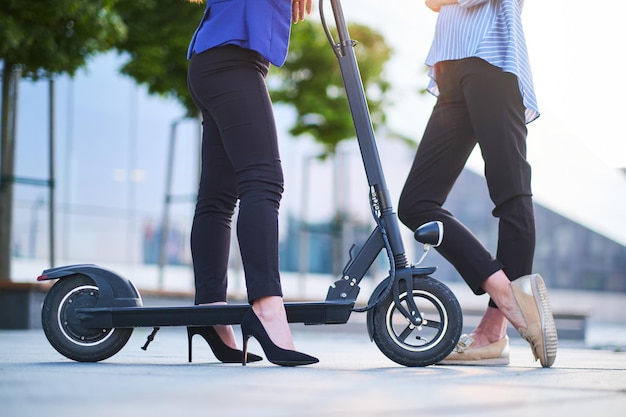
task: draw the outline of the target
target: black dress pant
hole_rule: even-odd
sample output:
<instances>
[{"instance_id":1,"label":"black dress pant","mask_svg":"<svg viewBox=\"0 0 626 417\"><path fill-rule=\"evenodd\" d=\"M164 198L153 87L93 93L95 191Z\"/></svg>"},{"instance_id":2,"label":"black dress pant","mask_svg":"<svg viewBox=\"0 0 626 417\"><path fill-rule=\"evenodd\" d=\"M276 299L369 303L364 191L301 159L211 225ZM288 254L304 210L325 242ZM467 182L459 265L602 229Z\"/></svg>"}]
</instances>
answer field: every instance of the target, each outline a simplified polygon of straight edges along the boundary
<instances>
[{"instance_id":1,"label":"black dress pant","mask_svg":"<svg viewBox=\"0 0 626 417\"><path fill-rule=\"evenodd\" d=\"M412 230L427 221L438 220L444 223L444 239L438 250L457 270L475 294L484 294L482 283L494 272L503 269L511 280L532 272L535 243L535 227L531 188L531 170L526 158L526 131L524 108L516 76L477 58L468 58L459 60L439 62L435 67L437 82L440 92L401 195L398 210L399 219ZM495 206L492 213L499 221L497 252L495 258L475 236L449 212L442 207L476 143L479 147L485 164L485 175L490 197ZM496 305L490 300L491 307Z\"/></svg>"},{"instance_id":2,"label":"black dress pant","mask_svg":"<svg viewBox=\"0 0 626 417\"><path fill-rule=\"evenodd\" d=\"M191 57L188 74L188 82L193 99L202 113L203 122L201 176L191 234L191 245L196 287L195 304L225 301L227 296L227 275L231 234L231 222L238 199L237 235L245 274L249 302L264 296L282 296L278 257L278 212L283 190L283 177L272 105L265 83L269 62L256 52L234 46L226 46L212 49Z\"/></svg>"}]
</instances>

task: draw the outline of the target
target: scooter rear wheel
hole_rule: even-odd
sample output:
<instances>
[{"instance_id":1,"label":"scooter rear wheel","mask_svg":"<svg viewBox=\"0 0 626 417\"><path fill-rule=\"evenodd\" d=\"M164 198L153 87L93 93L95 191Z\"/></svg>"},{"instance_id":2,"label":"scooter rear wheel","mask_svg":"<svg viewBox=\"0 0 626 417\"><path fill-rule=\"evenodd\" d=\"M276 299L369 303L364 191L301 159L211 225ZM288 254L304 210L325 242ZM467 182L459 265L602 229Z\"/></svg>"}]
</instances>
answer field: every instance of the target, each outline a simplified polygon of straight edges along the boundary
<instances>
[{"instance_id":1,"label":"scooter rear wheel","mask_svg":"<svg viewBox=\"0 0 626 417\"><path fill-rule=\"evenodd\" d=\"M413 285L412 296L421 314L423 321L421 326L414 326L408 320L397 308L391 292L377 304L371 316L373 331L373 340L384 355L396 363L410 367L420 367L432 365L440 361L450 354L458 342L462 329L462 313L459 303L450 289L440 282L428 276L413 277ZM408 295L405 288L401 285L400 292L400 300L404 307L408 309L406 302Z\"/></svg>"},{"instance_id":2,"label":"scooter rear wheel","mask_svg":"<svg viewBox=\"0 0 626 417\"><path fill-rule=\"evenodd\" d=\"M96 362L109 358L121 350L132 335L133 328L89 328L84 326L76 312L77 309L95 307L99 297L99 289L88 276L77 274L58 280L49 291L44 301L42 311L42 326L47 339L56 350L64 356L70 359L81 362Z\"/></svg>"}]
</instances>

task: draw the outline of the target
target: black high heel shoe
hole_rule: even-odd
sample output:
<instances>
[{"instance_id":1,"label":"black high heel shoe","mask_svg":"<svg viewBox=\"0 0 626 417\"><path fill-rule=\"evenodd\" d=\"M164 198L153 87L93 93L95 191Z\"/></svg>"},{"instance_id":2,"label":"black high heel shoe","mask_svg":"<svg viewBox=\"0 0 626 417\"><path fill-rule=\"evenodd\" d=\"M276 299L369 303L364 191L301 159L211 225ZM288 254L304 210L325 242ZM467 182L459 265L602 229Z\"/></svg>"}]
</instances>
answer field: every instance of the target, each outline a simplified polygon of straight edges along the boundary
<instances>
[{"instance_id":1,"label":"black high heel shoe","mask_svg":"<svg viewBox=\"0 0 626 417\"><path fill-rule=\"evenodd\" d=\"M267 358L271 363L282 366L296 366L313 364L319 362L317 358L297 351L284 349L277 346L273 343L260 321L251 308L244 316L241 323L241 329L243 337L243 356L242 365L246 366L246 357L250 355L247 351L249 337L254 337L261 346Z\"/></svg>"},{"instance_id":2,"label":"black high heel shoe","mask_svg":"<svg viewBox=\"0 0 626 417\"><path fill-rule=\"evenodd\" d=\"M187 327L188 341L188 361L192 363L192 337L197 334L203 337L208 344L217 359L224 363L241 363L244 359L244 355L243 351L229 347L220 338L213 326L192 326ZM263 360L260 356L251 353L247 355L247 362L255 362Z\"/></svg>"}]
</instances>

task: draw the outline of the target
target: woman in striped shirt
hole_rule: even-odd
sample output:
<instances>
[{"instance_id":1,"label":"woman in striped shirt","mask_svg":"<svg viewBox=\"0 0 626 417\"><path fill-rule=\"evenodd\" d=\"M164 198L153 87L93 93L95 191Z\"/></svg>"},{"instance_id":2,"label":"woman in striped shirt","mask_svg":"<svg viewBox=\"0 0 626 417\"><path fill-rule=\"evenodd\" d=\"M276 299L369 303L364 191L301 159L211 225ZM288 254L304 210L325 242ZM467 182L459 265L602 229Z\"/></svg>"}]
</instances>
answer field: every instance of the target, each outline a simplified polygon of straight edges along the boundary
<instances>
[{"instance_id":1,"label":"woman in striped shirt","mask_svg":"<svg viewBox=\"0 0 626 417\"><path fill-rule=\"evenodd\" d=\"M509 364L509 350L506 326L508 320L530 344L536 359L545 367L551 366L556 358L557 337L544 282L539 274L531 274L535 243L535 228L531 186L531 170L526 158L526 124L539 116L521 19L523 0L426 0L426 6L438 14L434 39L425 63L430 67L431 82L428 89L437 99L400 198L398 213L400 220L413 230L426 221L439 220L444 223L445 237L438 250L457 270L475 294L490 294L489 306L477 327L468 335L462 336L455 350L441 364ZM480 147L485 166L485 177L494 206L493 215L499 219L498 247L495 258L472 233L442 206L476 144Z\"/></svg>"}]
</instances>

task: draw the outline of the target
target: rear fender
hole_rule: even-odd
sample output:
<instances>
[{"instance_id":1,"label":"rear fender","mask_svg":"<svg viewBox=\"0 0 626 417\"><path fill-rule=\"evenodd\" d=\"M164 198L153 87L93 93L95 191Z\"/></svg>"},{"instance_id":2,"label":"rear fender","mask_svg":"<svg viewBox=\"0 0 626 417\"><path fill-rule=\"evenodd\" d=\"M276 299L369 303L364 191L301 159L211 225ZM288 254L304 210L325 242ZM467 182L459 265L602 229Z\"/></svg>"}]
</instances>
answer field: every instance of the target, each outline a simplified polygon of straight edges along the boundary
<instances>
[{"instance_id":1,"label":"rear fender","mask_svg":"<svg viewBox=\"0 0 626 417\"><path fill-rule=\"evenodd\" d=\"M96 307L140 307L144 305L138 291L131 281L109 270L105 269L93 264L78 264L59 267L44 270L37 280L42 281L67 278L76 275L84 275L92 279L98 288L99 292L99 298Z\"/></svg>"}]
</instances>

